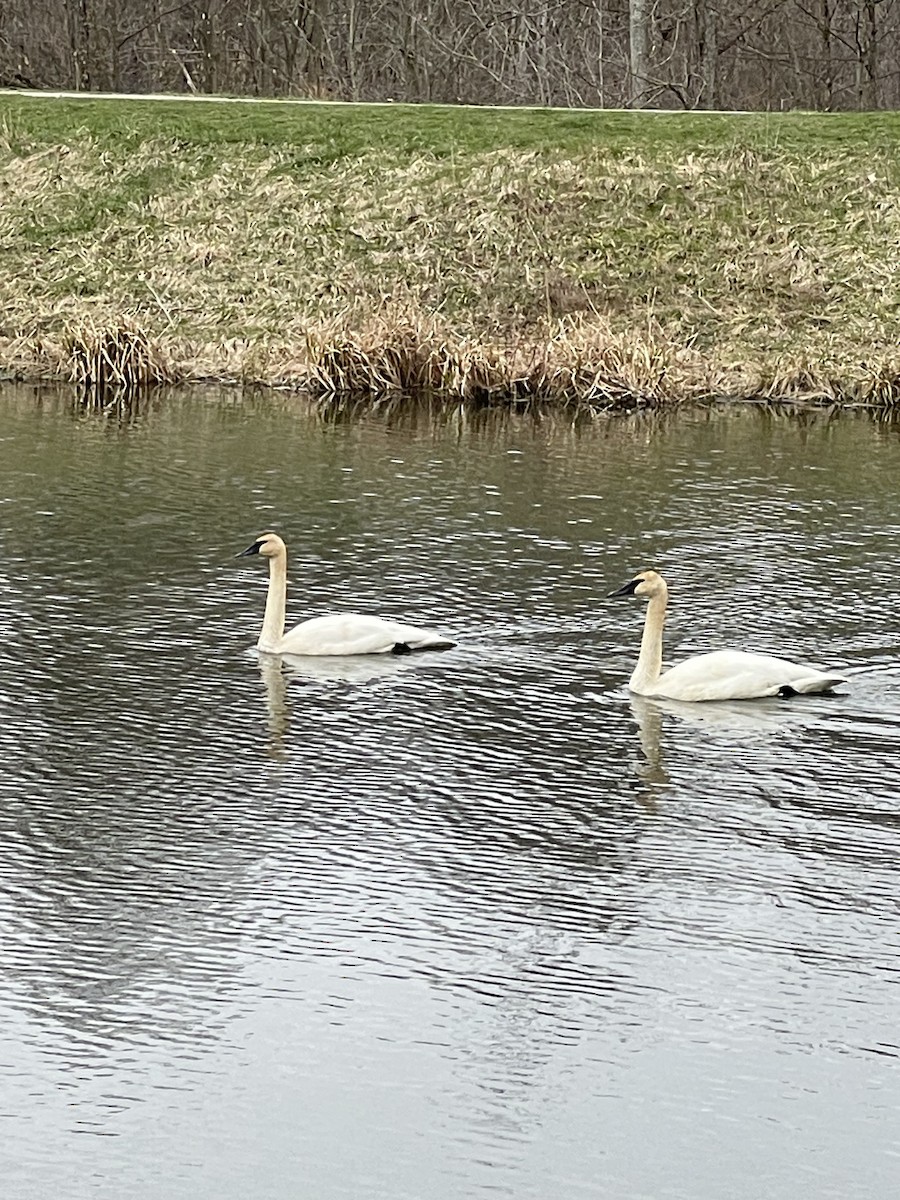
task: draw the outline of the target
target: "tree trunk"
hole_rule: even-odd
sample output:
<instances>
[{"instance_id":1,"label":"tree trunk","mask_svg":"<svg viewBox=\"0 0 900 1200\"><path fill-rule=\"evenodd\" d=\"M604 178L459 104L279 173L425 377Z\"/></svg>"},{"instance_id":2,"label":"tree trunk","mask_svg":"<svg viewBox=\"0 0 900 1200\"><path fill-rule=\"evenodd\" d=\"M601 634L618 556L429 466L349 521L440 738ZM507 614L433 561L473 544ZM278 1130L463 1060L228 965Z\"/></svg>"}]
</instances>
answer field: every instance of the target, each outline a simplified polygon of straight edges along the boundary
<instances>
[{"instance_id":1,"label":"tree trunk","mask_svg":"<svg viewBox=\"0 0 900 1200\"><path fill-rule=\"evenodd\" d=\"M596 65L597 79L598 103L601 108L605 107L604 38L604 17L603 0L596 0L597 50L597 60Z\"/></svg>"},{"instance_id":2,"label":"tree trunk","mask_svg":"<svg viewBox=\"0 0 900 1200\"><path fill-rule=\"evenodd\" d=\"M651 6L651 0L629 0L629 67L629 101L632 108L644 107L648 93L649 77L649 41Z\"/></svg>"},{"instance_id":3,"label":"tree trunk","mask_svg":"<svg viewBox=\"0 0 900 1200\"><path fill-rule=\"evenodd\" d=\"M81 91L84 83L84 33L82 21L82 10L80 5L70 3L66 7L66 12L72 75L72 86L75 91Z\"/></svg>"},{"instance_id":4,"label":"tree trunk","mask_svg":"<svg viewBox=\"0 0 900 1200\"><path fill-rule=\"evenodd\" d=\"M700 84L698 100L700 108L711 109L718 107L717 84L718 51L717 28L717 16L710 0L697 0L695 14Z\"/></svg>"},{"instance_id":5,"label":"tree trunk","mask_svg":"<svg viewBox=\"0 0 900 1200\"><path fill-rule=\"evenodd\" d=\"M827 111L832 109L834 99L835 72L834 67L833 32L832 23L833 19L832 0L821 0L819 14L820 47L822 74L822 83L820 95L820 106Z\"/></svg>"},{"instance_id":6,"label":"tree trunk","mask_svg":"<svg viewBox=\"0 0 900 1200\"><path fill-rule=\"evenodd\" d=\"M319 97L323 91L325 71L324 53L325 41L325 18L328 0L307 0L303 7L303 14L301 22L306 41L304 80L306 94Z\"/></svg>"},{"instance_id":7,"label":"tree trunk","mask_svg":"<svg viewBox=\"0 0 900 1200\"><path fill-rule=\"evenodd\" d=\"M877 108L878 100L878 21L877 6L878 0L866 0L865 6L866 12L866 35L865 58L866 83L865 104L868 110L873 110Z\"/></svg>"},{"instance_id":8,"label":"tree trunk","mask_svg":"<svg viewBox=\"0 0 900 1200\"><path fill-rule=\"evenodd\" d=\"M74 20L74 24L77 30L76 37L76 43L73 47L76 78L76 90L90 90L92 86L92 57L91 53L92 33L92 15L89 11L88 0L78 0Z\"/></svg>"}]
</instances>

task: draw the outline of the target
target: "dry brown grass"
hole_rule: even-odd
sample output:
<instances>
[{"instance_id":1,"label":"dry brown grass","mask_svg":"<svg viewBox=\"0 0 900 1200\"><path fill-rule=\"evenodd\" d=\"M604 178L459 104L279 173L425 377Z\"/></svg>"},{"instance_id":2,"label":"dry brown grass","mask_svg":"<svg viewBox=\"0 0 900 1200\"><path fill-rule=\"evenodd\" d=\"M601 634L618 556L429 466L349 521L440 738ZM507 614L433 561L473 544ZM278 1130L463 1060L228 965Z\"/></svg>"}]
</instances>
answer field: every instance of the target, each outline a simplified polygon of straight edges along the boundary
<instances>
[{"instance_id":1,"label":"dry brown grass","mask_svg":"<svg viewBox=\"0 0 900 1200\"><path fill-rule=\"evenodd\" d=\"M720 393L761 398L900 406L900 331L894 281L900 271L900 165L887 151L842 149L810 157L736 145L703 152L667 147L649 154L482 149L445 158L367 152L334 160L298 162L299 147L232 143L226 148L147 140L119 152L84 133L57 147L0 144L5 201L0 220L8 267L0 279L0 371L117 386L212 378L306 388L323 397L343 393L376 399L401 393L440 394L481 404L554 400L600 407L657 404Z\"/></svg>"},{"instance_id":2,"label":"dry brown grass","mask_svg":"<svg viewBox=\"0 0 900 1200\"><path fill-rule=\"evenodd\" d=\"M97 327L92 324L83 324L66 332L62 342L63 357L59 366L66 365L69 379L84 388L100 391L125 388L144 388L174 382L175 376L162 349L141 329L126 320L112 327Z\"/></svg>"},{"instance_id":3,"label":"dry brown grass","mask_svg":"<svg viewBox=\"0 0 900 1200\"><path fill-rule=\"evenodd\" d=\"M621 339L601 323L566 322L547 332L543 338L520 336L514 340L458 338L435 322L407 320L401 323L378 321L359 334L325 328L310 333L307 338L308 355L298 382L314 394L328 396L342 393L380 398L400 393L442 395L483 405L553 400L601 407L654 404L672 400L688 380L682 355L661 338Z\"/></svg>"}]
</instances>

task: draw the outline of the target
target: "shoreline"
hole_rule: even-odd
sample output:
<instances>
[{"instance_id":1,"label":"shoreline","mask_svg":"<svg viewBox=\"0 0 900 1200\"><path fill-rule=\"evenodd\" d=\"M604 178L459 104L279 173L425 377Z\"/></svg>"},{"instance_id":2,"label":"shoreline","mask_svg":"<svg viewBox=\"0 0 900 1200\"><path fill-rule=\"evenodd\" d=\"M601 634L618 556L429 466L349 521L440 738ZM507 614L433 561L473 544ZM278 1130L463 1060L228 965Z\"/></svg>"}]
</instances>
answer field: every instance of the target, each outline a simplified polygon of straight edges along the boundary
<instances>
[{"instance_id":1,"label":"shoreline","mask_svg":"<svg viewBox=\"0 0 900 1200\"><path fill-rule=\"evenodd\" d=\"M480 343L475 338L462 341L404 327L363 335L348 330L336 338L333 330L309 330L303 347L261 345L249 340L202 347L160 343L128 319L105 327L73 327L58 341L44 335L12 342L0 339L0 380L31 386L73 386L95 396L172 387L254 388L292 392L314 401L377 405L401 399L461 403L477 408L553 407L561 411L622 412L659 410L716 403L790 407L836 407L886 414L900 410L900 377L878 379L874 374L839 380L802 369L767 380L762 372L755 380L749 371L715 374L715 368L687 348L666 346L663 340L617 338L596 328L561 330L542 342Z\"/></svg>"},{"instance_id":2,"label":"shoreline","mask_svg":"<svg viewBox=\"0 0 900 1200\"><path fill-rule=\"evenodd\" d=\"M372 400L417 394L487 407L543 403L601 411L667 407L717 398L900 410L900 314L893 283L900 265L900 115L720 114L342 104L178 98L44 97L0 93L0 170L5 198L0 235L9 265L0 286L5 318L0 333L0 374L25 382L67 381L100 389L214 381Z\"/></svg>"}]
</instances>

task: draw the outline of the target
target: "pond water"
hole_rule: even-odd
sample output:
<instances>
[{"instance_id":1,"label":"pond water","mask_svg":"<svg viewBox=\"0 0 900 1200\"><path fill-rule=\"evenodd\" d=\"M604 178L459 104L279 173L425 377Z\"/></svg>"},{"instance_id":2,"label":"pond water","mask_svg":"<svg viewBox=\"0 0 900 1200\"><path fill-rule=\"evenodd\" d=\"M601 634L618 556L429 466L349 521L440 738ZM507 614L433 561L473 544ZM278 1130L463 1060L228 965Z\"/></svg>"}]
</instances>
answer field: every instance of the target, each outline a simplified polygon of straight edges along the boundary
<instances>
[{"instance_id":1,"label":"pond water","mask_svg":"<svg viewBox=\"0 0 900 1200\"><path fill-rule=\"evenodd\" d=\"M899 1169L900 622L896 596L900 428L851 416L787 418L745 409L592 422L418 412L326 421L293 399L176 393L127 411L85 412L72 395L1 392L0 690L0 1113L8 1200L198 1200L553 1198L728 1200L894 1197ZM624 686L637 654L643 607L604 595L650 564L667 574L672 595L666 656L729 645L782 653L850 671L843 695L718 705L664 705L630 698ZM290 544L289 618L348 608L417 621L459 636L458 648L432 656L285 663L253 653L266 590L263 563L233 556L271 526Z\"/></svg>"}]
</instances>

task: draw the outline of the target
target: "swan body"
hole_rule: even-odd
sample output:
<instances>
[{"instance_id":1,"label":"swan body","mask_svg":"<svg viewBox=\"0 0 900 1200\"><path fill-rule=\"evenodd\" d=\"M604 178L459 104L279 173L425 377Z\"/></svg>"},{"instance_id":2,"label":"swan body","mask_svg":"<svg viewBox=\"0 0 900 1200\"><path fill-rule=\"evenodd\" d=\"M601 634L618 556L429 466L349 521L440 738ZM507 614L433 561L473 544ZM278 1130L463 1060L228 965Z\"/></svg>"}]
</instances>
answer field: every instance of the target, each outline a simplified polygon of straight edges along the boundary
<instances>
[{"instance_id":1,"label":"swan body","mask_svg":"<svg viewBox=\"0 0 900 1200\"><path fill-rule=\"evenodd\" d=\"M287 577L287 553L285 543L276 533L263 533L237 557L259 554L269 560L269 584L262 629L256 649L269 653L309 656L345 656L371 654L401 654L424 650L441 650L451 648L455 642L437 632L372 616L350 613L312 618L285 632Z\"/></svg>"},{"instance_id":2,"label":"swan body","mask_svg":"<svg viewBox=\"0 0 900 1200\"><path fill-rule=\"evenodd\" d=\"M655 571L643 571L609 596L633 595L649 599L638 662L629 682L629 689L638 695L684 701L722 701L827 692L846 681L842 676L773 656L730 650L724 650L694 656L662 672L662 637L668 598L667 586L663 578Z\"/></svg>"}]
</instances>

